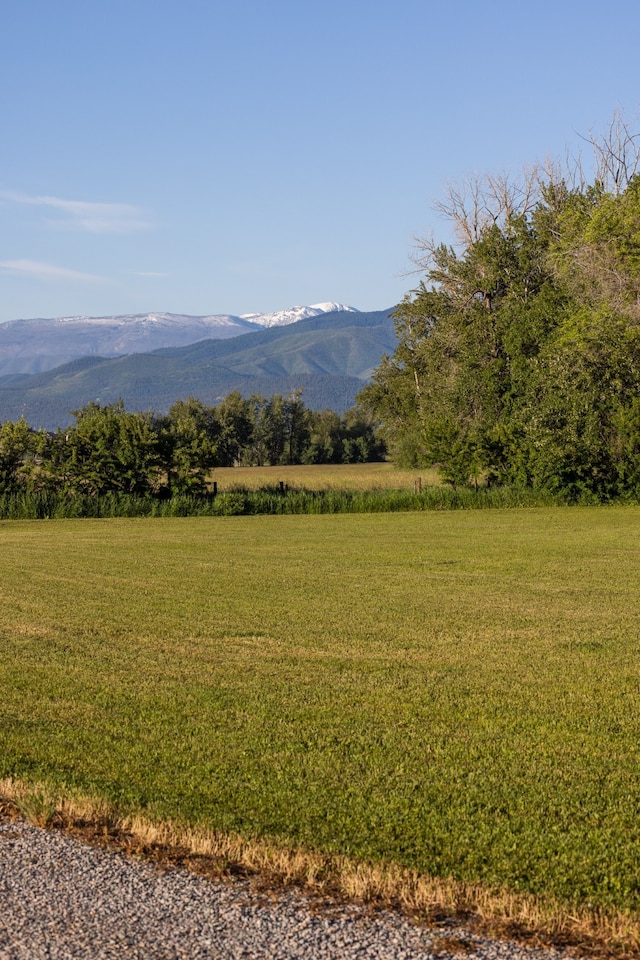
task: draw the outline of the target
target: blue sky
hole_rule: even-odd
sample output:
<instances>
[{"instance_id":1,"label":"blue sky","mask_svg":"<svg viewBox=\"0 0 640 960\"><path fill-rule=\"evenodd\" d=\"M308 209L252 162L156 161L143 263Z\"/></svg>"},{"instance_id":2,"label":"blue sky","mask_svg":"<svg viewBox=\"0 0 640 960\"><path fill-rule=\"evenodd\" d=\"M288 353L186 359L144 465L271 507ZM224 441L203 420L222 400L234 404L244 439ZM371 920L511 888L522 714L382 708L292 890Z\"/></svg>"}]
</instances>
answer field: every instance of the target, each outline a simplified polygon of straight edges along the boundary
<instances>
[{"instance_id":1,"label":"blue sky","mask_svg":"<svg viewBox=\"0 0 640 960\"><path fill-rule=\"evenodd\" d=\"M447 228L432 210L446 183L472 173L515 171L525 164L585 148L578 134L604 131L616 107L640 127L640 3L623 0L614 5L566 0L437 3L426 0L321 0L3 0L0 67L2 131L0 138L0 321L23 317L165 311L195 314L259 312L332 299L364 309L386 309L419 281L408 273L414 236L434 233L447 239Z\"/></svg>"}]
</instances>

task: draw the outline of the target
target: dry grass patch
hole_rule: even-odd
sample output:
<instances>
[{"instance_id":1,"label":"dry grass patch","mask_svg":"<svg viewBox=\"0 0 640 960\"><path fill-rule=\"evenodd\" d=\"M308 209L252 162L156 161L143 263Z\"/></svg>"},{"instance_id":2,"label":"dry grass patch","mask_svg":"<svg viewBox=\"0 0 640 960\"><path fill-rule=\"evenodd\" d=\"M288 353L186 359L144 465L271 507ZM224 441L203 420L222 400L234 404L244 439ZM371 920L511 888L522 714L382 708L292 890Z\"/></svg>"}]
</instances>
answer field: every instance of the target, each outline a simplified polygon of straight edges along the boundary
<instances>
[{"instance_id":1,"label":"dry grass patch","mask_svg":"<svg viewBox=\"0 0 640 960\"><path fill-rule=\"evenodd\" d=\"M0 781L0 816L21 816L40 827L61 829L86 841L169 865L185 867L201 875L217 879L250 878L265 889L296 885L312 896L348 900L402 911L418 922L436 925L446 918L458 918L470 932L501 938L514 938L534 945L564 947L577 956L633 958L640 952L640 921L629 913L584 908L568 914L566 905L550 897L534 897L448 879L430 877L394 864L372 864L284 846L280 843L190 828L168 821L156 822L142 815L122 815L100 799L59 793L43 784L34 785L8 778ZM435 939L432 945L437 953L466 953L474 946L464 935L455 933Z\"/></svg>"},{"instance_id":2,"label":"dry grass patch","mask_svg":"<svg viewBox=\"0 0 640 960\"><path fill-rule=\"evenodd\" d=\"M424 486L442 484L437 471L433 468L403 469L387 462L376 463L354 464L247 467L228 467L216 468L210 479L216 481L220 492L238 489L256 490L265 487L276 487L281 480L291 489L352 491L384 490L399 489L414 490L416 481L420 480Z\"/></svg>"}]
</instances>

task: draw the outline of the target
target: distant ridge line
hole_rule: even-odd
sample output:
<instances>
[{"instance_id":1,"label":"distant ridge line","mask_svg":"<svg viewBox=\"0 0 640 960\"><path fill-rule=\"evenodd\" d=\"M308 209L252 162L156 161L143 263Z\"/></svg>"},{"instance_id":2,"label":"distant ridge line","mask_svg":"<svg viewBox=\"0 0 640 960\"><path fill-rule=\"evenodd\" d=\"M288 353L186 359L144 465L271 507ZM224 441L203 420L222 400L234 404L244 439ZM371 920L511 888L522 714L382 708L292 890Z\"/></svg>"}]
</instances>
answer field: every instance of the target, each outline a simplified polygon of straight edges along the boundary
<instances>
[{"instance_id":1,"label":"distant ridge line","mask_svg":"<svg viewBox=\"0 0 640 960\"><path fill-rule=\"evenodd\" d=\"M38 373L54 368L81 356L113 357L186 345L206 339L226 339L255 331L294 324L310 317L330 315L335 312L358 313L355 308L331 301L305 307L299 306L270 313L237 316L230 314L189 315L157 311L146 313L108 315L92 317L81 315L13 320L0 324L0 376L22 373Z\"/></svg>"},{"instance_id":2,"label":"distant ridge line","mask_svg":"<svg viewBox=\"0 0 640 960\"><path fill-rule=\"evenodd\" d=\"M234 390L247 397L254 393L269 395L302 389L304 402L310 409L331 409L340 414L353 405L360 390L368 382L384 354L392 354L397 344L392 309L371 312L341 311L312 316L284 326L259 327L225 338L204 337L187 344L107 357L96 352L70 358L55 367L28 374L0 375L0 422L25 417L31 426L54 430L72 423L71 411L81 408L91 401L106 404L122 399L127 409L165 413L175 401L193 396L212 406Z\"/></svg>"}]
</instances>

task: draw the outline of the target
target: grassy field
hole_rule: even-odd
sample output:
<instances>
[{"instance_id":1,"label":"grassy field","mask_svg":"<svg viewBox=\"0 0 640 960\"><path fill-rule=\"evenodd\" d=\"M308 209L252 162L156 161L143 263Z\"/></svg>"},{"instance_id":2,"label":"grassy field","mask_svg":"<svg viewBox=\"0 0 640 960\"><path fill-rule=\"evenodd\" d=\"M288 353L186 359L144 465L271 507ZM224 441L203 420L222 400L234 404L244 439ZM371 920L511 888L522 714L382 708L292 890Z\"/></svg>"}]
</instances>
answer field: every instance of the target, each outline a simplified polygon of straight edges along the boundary
<instances>
[{"instance_id":1,"label":"grassy field","mask_svg":"<svg viewBox=\"0 0 640 960\"><path fill-rule=\"evenodd\" d=\"M367 861L394 863L426 874L562 900L568 910L640 911L640 509L568 508L329 516L239 517L202 519L11 522L0 524L0 774L100 797L129 811Z\"/></svg>"},{"instance_id":2,"label":"grassy field","mask_svg":"<svg viewBox=\"0 0 640 960\"><path fill-rule=\"evenodd\" d=\"M359 464L275 466L257 467L229 467L217 468L212 472L211 479L217 482L219 491L239 489L255 490L267 486L277 486L280 481L288 485L290 489L353 491L384 490L397 489L414 490L416 481L420 479L424 485L440 485L441 481L436 468L402 469L389 462L376 462Z\"/></svg>"}]
</instances>

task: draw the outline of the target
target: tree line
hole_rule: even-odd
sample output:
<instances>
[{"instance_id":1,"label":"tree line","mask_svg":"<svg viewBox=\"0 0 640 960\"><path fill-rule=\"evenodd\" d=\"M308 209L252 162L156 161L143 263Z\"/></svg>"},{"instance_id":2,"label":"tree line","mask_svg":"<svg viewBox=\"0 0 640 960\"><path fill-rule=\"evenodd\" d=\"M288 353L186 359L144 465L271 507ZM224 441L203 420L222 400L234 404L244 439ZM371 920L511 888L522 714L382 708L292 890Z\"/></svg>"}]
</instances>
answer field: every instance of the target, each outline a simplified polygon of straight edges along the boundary
<instances>
[{"instance_id":1,"label":"tree line","mask_svg":"<svg viewBox=\"0 0 640 960\"><path fill-rule=\"evenodd\" d=\"M379 420L393 460L404 465L437 464L452 485L506 484L545 489L573 499L599 500L640 495L640 138L617 115L603 138L589 137L595 153L595 175L589 183L580 164L534 168L519 178L487 175L450 188L438 208L453 224L456 242L422 241L417 260L424 277L394 312L399 345L392 356L385 356L359 398L362 408Z\"/></svg>"},{"instance_id":2,"label":"tree line","mask_svg":"<svg viewBox=\"0 0 640 960\"><path fill-rule=\"evenodd\" d=\"M0 494L52 491L96 497L111 492L144 496L204 495L211 490L211 473L216 467L238 465L268 465L363 462L382 458L385 446L376 438L373 421L364 411L349 410L342 417L330 410L316 412L306 408L299 391L286 396L276 395L266 398L256 395L246 399L234 391L215 406L208 406L193 398L174 403L166 415L125 411L123 402L105 405L92 402L73 413L75 424L54 433L32 429L24 419L0 424Z\"/></svg>"}]
</instances>

